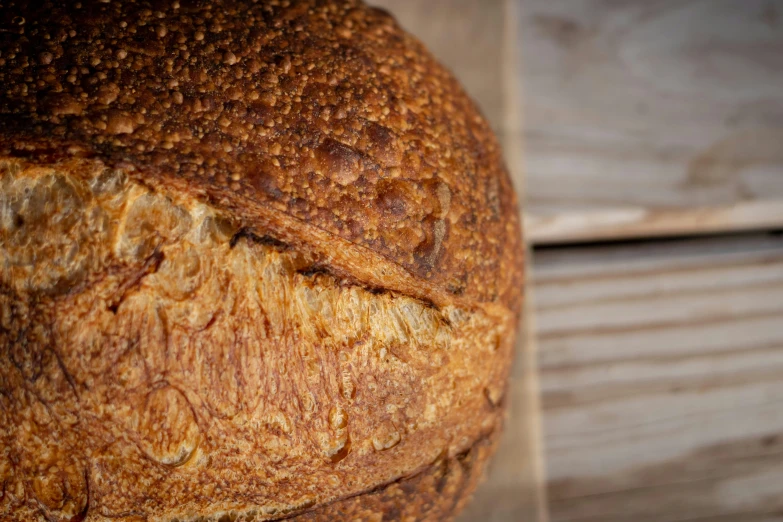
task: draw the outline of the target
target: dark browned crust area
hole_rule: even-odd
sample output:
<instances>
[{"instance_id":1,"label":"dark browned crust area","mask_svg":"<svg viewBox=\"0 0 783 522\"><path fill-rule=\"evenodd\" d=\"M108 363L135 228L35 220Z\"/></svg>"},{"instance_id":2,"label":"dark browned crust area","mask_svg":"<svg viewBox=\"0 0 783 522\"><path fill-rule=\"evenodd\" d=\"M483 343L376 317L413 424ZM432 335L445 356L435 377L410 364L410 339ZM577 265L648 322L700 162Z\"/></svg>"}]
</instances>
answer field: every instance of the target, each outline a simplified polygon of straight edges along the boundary
<instances>
[{"instance_id":1,"label":"dark browned crust area","mask_svg":"<svg viewBox=\"0 0 783 522\"><path fill-rule=\"evenodd\" d=\"M397 289L442 302L452 297L519 307L521 246L516 200L493 133L454 78L430 56L418 41L403 32L389 14L354 1L337 1L183 2L6 2L0 16L0 154L45 162L63 156L97 157L110 166L124 167L136 180L151 185L174 186L240 216L250 227L274 227L263 232L285 236L291 223L306 224L315 232L301 239L317 250L330 251L345 246L314 238L318 234L364 248L356 252L403 268L424 284L401 283Z\"/></svg>"}]
</instances>

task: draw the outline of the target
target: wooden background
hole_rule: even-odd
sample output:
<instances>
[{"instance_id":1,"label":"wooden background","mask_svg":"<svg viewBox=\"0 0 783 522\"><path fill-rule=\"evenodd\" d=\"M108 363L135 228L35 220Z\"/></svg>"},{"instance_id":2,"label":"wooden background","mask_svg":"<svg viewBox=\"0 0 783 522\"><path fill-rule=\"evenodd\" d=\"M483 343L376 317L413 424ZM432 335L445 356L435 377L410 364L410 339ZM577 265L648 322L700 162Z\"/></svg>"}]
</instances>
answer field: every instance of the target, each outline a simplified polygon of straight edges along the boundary
<instances>
[{"instance_id":1,"label":"wooden background","mask_svg":"<svg viewBox=\"0 0 783 522\"><path fill-rule=\"evenodd\" d=\"M527 188L525 212L527 239L538 245L559 245L535 250L533 281L545 445L547 514L552 521L586 522L652 521L783 521L783 236L768 232L783 229L783 4L778 0L554 0L522 0L518 19L523 65ZM655 236L697 235L702 238L648 241ZM562 245L593 240L612 241L607 244ZM736 231L758 231L736 236L714 236Z\"/></svg>"},{"instance_id":2,"label":"wooden background","mask_svg":"<svg viewBox=\"0 0 783 522\"><path fill-rule=\"evenodd\" d=\"M519 34L524 63L527 164L527 202L528 238L536 243L783 227L783 41L783 1L773 0L520 0Z\"/></svg>"},{"instance_id":3,"label":"wooden background","mask_svg":"<svg viewBox=\"0 0 783 522\"><path fill-rule=\"evenodd\" d=\"M537 252L535 277L540 373L546 436L546 454L550 517L554 521L586 522L731 521L783 521L783 237L755 236L626 245L549 249Z\"/></svg>"},{"instance_id":4,"label":"wooden background","mask_svg":"<svg viewBox=\"0 0 783 522\"><path fill-rule=\"evenodd\" d=\"M527 287L528 315L511 386L512 409L503 446L484 485L461 521L650 522L783 522L783 234L783 146L783 0L374 0L392 12L460 77L501 138L517 190L523 195L526 238L532 250Z\"/></svg>"}]
</instances>

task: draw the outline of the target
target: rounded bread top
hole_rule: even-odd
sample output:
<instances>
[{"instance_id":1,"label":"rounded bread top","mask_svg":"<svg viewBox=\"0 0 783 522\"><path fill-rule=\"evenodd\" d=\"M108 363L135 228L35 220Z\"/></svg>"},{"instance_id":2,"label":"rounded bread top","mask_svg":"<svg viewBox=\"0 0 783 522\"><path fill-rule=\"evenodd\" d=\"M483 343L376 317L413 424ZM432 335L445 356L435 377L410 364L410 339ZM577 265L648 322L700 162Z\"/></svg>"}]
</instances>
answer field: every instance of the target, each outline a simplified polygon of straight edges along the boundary
<instances>
[{"instance_id":1,"label":"rounded bread top","mask_svg":"<svg viewBox=\"0 0 783 522\"><path fill-rule=\"evenodd\" d=\"M145 185L207 202L252 231L307 246L351 276L437 302L456 300L498 304L517 312L519 305L522 251L516 198L492 130L455 79L385 12L352 0L142 2L129 1L13 2L0 12L0 156L23 157L36 162L56 162L75 157L90 158L123 171Z\"/></svg>"}]
</instances>

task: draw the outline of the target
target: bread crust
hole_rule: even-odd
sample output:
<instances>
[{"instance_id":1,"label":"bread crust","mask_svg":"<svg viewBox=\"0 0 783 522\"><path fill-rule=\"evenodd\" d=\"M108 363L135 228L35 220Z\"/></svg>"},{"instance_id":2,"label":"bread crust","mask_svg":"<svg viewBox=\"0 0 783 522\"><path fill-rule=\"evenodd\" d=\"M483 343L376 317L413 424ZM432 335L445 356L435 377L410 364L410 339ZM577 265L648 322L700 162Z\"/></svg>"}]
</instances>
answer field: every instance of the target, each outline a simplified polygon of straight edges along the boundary
<instances>
[{"instance_id":1,"label":"bread crust","mask_svg":"<svg viewBox=\"0 0 783 522\"><path fill-rule=\"evenodd\" d=\"M28 4L2 10L0 47L0 323L0 518L12 520L301 520L358 519L446 519L456 514L475 486L502 424L505 388L521 302L522 251L516 199L491 130L455 80L386 13L350 0L174 3L161 6L133 2Z\"/></svg>"},{"instance_id":2,"label":"bread crust","mask_svg":"<svg viewBox=\"0 0 783 522\"><path fill-rule=\"evenodd\" d=\"M42 161L47 155L97 157L111 167L124 167L142 184L173 186L255 223L271 212L368 250L448 295L517 308L521 252L516 200L494 134L457 81L386 13L353 1L229 2L180 3L180 7L157 10L139 2L84 3L80 10L72 2L26 3L3 11L3 25L25 33L4 32L0 82L6 91L0 102L0 137L3 153Z\"/></svg>"}]
</instances>

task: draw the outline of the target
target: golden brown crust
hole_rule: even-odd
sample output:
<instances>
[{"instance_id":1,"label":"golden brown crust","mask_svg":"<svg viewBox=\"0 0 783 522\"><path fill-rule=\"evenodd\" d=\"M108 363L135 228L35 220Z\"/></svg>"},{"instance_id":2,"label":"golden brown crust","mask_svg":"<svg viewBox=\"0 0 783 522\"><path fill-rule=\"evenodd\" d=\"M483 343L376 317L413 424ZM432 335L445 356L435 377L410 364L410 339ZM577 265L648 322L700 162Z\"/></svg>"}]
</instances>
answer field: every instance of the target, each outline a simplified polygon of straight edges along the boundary
<instances>
[{"instance_id":1,"label":"golden brown crust","mask_svg":"<svg viewBox=\"0 0 783 522\"><path fill-rule=\"evenodd\" d=\"M517 308L521 253L516 201L492 131L453 77L387 14L352 0L247 2L109 2L22 2L3 10L0 65L0 153L45 161L47 154L97 157L108 165L132 167L131 176L150 185L172 185L238 213L253 227L261 214L277 214L367 249L430 285L433 292ZM336 247L315 240L316 248L328 252Z\"/></svg>"},{"instance_id":2,"label":"golden brown crust","mask_svg":"<svg viewBox=\"0 0 783 522\"><path fill-rule=\"evenodd\" d=\"M495 451L496 437L491 438L480 440L469 449L453 457L443 457L421 472L411 477L404 478L370 492L322 506L307 513L293 516L294 520L312 522L330 522L338 520L361 520L371 522L394 520L438 521L449 520L460 512L481 479L487 459Z\"/></svg>"},{"instance_id":3,"label":"golden brown crust","mask_svg":"<svg viewBox=\"0 0 783 522\"><path fill-rule=\"evenodd\" d=\"M0 520L147 521L198 520L353 519L448 519L460 509L479 477L502 422L503 400L521 299L521 252L516 201L494 137L456 81L386 14L353 1L319 0L240 2L141 2L11 3L0 12L0 370Z\"/></svg>"},{"instance_id":4,"label":"golden brown crust","mask_svg":"<svg viewBox=\"0 0 783 522\"><path fill-rule=\"evenodd\" d=\"M183 194L154 192L94 160L73 160L46 167L0 158L0 398L3 488L0 511L15 520L61 520L86 514L89 520L218 520L227 512L242 513L258 521L327 509L370 511L401 495L395 488L364 503L361 495L389 482L422 486L408 510L419 513L461 505L460 491L437 496L425 482L405 479L420 474L438 460L449 460L500 429L504 388L513 349L514 314L452 305L439 308L411 297L367 287L336 275L308 253L240 229L220 212Z\"/></svg>"}]
</instances>

